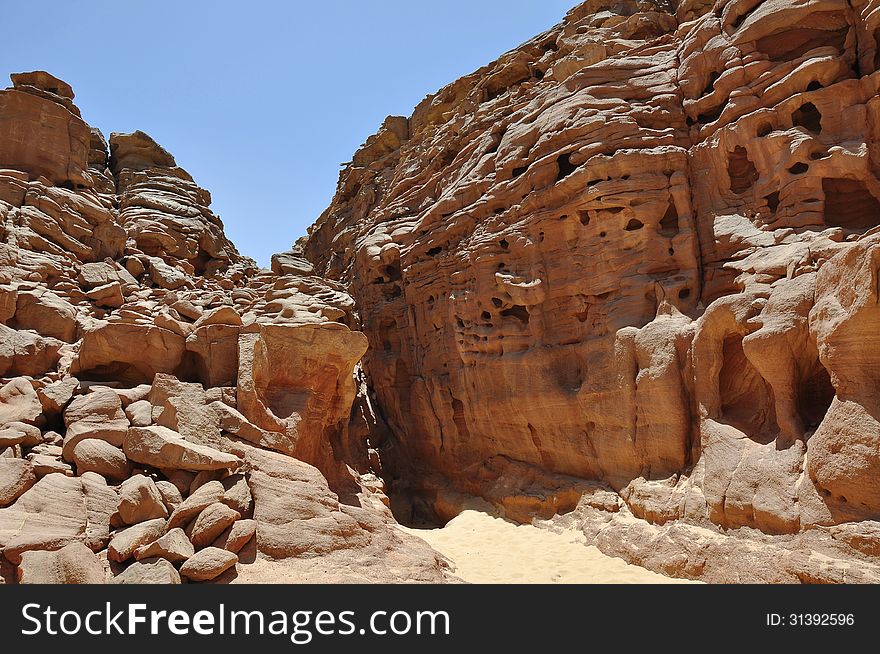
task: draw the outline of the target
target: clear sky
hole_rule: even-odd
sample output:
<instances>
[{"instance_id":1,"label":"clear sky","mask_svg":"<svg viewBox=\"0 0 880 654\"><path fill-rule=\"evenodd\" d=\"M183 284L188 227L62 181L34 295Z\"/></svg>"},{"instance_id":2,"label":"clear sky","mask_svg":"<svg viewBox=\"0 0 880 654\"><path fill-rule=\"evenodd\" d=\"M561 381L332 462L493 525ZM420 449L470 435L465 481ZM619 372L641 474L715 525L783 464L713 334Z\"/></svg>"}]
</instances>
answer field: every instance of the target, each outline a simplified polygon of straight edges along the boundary
<instances>
[{"instance_id":1,"label":"clear sky","mask_svg":"<svg viewBox=\"0 0 880 654\"><path fill-rule=\"evenodd\" d=\"M213 197L213 205L240 251L266 266L272 253L288 249L331 202L340 167L388 115L408 115L426 95L485 64L560 21L577 0L338 0L241 1L215 0L30 0L4 3L0 60L4 74L43 68L71 84L84 119L104 132L144 130L165 147Z\"/></svg>"}]
</instances>

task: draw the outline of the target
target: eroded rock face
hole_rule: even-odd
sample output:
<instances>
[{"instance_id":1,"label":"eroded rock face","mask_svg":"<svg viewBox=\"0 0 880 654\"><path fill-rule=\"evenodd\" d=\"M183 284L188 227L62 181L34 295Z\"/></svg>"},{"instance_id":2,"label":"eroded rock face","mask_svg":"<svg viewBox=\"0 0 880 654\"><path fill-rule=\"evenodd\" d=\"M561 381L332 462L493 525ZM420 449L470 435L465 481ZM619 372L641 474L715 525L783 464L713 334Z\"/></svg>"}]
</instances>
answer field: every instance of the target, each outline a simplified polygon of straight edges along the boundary
<instances>
[{"instance_id":1,"label":"eroded rock face","mask_svg":"<svg viewBox=\"0 0 880 654\"><path fill-rule=\"evenodd\" d=\"M392 117L354 156L341 174L336 198L300 245L317 272L349 286L371 347L363 361L376 410L361 426L375 451L370 469L396 481L396 513L447 519L459 509L462 493L482 495L518 519L575 508L583 480L599 481L618 491L635 517L657 523L684 520L710 529L747 527L769 534L796 534L812 527L880 517L875 396L877 228L880 223L880 154L877 130L879 4L873 0L668 2L593 2L574 8L561 24L422 101L410 118Z\"/></svg>"},{"instance_id":2,"label":"eroded rock face","mask_svg":"<svg viewBox=\"0 0 880 654\"><path fill-rule=\"evenodd\" d=\"M262 489L257 499L250 489L260 487L262 459L242 454L244 446L276 451L273 465L307 466L311 475L296 487L297 499L310 505L334 505L333 514L343 515L336 489L345 490L343 501L359 506L360 478L341 461L356 388L352 374L367 345L354 316L354 302L341 285L318 278L299 252L291 252L268 270L261 270L226 238L220 218L210 210L211 198L164 148L143 132L110 135L109 141L83 121L69 86L44 71L13 75L13 87L0 93L0 556L4 580L49 583L83 583L112 579L118 583L171 583L232 580L257 558L329 556L339 548L350 552L327 560L326 568L344 570L373 556L379 547L407 564L377 572L375 581L444 580L447 574L435 552L393 540L393 518L381 504L360 522L345 517L329 542L320 523L297 536L322 540L316 548L276 548L272 531L286 528L269 519L283 500ZM291 582L305 577L301 567L290 573Z\"/></svg>"}]
</instances>

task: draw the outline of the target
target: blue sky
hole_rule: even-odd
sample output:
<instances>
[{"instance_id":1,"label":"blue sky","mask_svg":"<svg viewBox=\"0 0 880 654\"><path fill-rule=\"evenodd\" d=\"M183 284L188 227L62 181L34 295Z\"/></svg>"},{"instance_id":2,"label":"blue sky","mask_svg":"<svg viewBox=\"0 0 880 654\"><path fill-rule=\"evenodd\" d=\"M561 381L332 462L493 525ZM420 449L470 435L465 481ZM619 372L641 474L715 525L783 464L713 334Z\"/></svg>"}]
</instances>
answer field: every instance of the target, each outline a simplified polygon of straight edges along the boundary
<instances>
[{"instance_id":1,"label":"blue sky","mask_svg":"<svg viewBox=\"0 0 880 654\"><path fill-rule=\"evenodd\" d=\"M417 0L228 1L180 0L49 1L30 0L3 5L4 30L0 46L3 74L44 68L72 85L84 119L104 132L143 130L155 138L213 195L213 206L239 250L266 266L272 253L288 249L332 200L340 166L388 115L407 115L426 96L560 21L577 0L450 0L428 3Z\"/></svg>"}]
</instances>

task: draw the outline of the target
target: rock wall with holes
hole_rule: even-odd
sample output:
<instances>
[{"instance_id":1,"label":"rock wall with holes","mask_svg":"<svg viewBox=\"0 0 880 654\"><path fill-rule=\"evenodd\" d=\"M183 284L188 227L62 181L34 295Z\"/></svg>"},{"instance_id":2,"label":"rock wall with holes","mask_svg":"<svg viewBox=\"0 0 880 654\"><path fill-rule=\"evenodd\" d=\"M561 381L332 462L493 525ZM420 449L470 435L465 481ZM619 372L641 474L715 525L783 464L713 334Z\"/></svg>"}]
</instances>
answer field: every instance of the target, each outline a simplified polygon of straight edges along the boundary
<instances>
[{"instance_id":1,"label":"rock wall with holes","mask_svg":"<svg viewBox=\"0 0 880 654\"><path fill-rule=\"evenodd\" d=\"M880 518L880 428L873 359L880 358L876 304L880 214L878 114L880 2L873 0L684 0L672 2L590 0L574 8L559 25L425 99L409 118L389 117L342 171L336 197L302 245L319 272L349 286L371 347L364 361L377 416L367 433L374 471L391 481L397 515L447 518L459 510L464 495L481 495L518 520L573 509L587 481L600 481L617 491L633 514L659 524L679 520L781 534L849 521Z\"/></svg>"}]
</instances>

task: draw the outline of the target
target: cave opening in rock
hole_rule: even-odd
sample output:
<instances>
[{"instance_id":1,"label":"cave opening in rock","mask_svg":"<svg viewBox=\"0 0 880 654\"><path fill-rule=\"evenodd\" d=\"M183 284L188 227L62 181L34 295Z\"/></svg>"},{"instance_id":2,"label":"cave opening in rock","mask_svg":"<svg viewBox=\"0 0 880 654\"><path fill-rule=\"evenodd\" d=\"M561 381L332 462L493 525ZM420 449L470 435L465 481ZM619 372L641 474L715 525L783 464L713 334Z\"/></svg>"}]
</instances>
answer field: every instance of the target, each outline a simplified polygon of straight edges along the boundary
<instances>
[{"instance_id":1,"label":"cave opening in rock","mask_svg":"<svg viewBox=\"0 0 880 654\"><path fill-rule=\"evenodd\" d=\"M530 320L530 315L528 309L522 305L515 305L502 311L501 314L504 317L511 317L518 320L524 324L528 325Z\"/></svg>"},{"instance_id":2,"label":"cave opening in rock","mask_svg":"<svg viewBox=\"0 0 880 654\"><path fill-rule=\"evenodd\" d=\"M725 338L722 347L723 364L719 376L722 421L738 429L753 440L763 443L769 443L774 439L777 431L773 391L746 356L742 346L743 336L734 334Z\"/></svg>"},{"instance_id":3,"label":"cave opening in rock","mask_svg":"<svg viewBox=\"0 0 880 654\"><path fill-rule=\"evenodd\" d=\"M645 225L639 220L634 218L629 221L625 227L625 231L636 231L642 229Z\"/></svg>"},{"instance_id":4,"label":"cave opening in rock","mask_svg":"<svg viewBox=\"0 0 880 654\"><path fill-rule=\"evenodd\" d=\"M667 209L659 225L659 231L660 235L669 238L676 236L679 232L679 216L673 199L670 198Z\"/></svg>"},{"instance_id":5,"label":"cave opening in rock","mask_svg":"<svg viewBox=\"0 0 880 654\"><path fill-rule=\"evenodd\" d=\"M844 23L838 29L818 28L810 27L805 24L788 27L783 31L768 35L756 41L756 49L764 54L772 61L776 62L797 59L813 49L831 46L840 53L844 52L849 26L845 24L846 19L837 12L823 12L811 15L810 20L814 21L822 19L823 13L826 18L825 24L830 25Z\"/></svg>"},{"instance_id":6,"label":"cave opening in rock","mask_svg":"<svg viewBox=\"0 0 880 654\"><path fill-rule=\"evenodd\" d=\"M853 230L865 230L880 223L880 202L868 189L865 183L861 180L837 178L826 178L821 182L825 196L825 207L824 218L827 225L840 227Z\"/></svg>"},{"instance_id":7,"label":"cave opening in rock","mask_svg":"<svg viewBox=\"0 0 880 654\"><path fill-rule=\"evenodd\" d=\"M587 226L590 222L590 216L588 211L584 210L578 210L578 215L580 223L584 226Z\"/></svg>"},{"instance_id":8,"label":"cave opening in rock","mask_svg":"<svg viewBox=\"0 0 880 654\"><path fill-rule=\"evenodd\" d=\"M729 154L728 163L728 172L730 180L730 190L735 193L741 194L749 190L758 179L758 172L753 162L749 159L747 150L743 146L738 146Z\"/></svg>"},{"instance_id":9,"label":"cave opening in rock","mask_svg":"<svg viewBox=\"0 0 880 654\"><path fill-rule=\"evenodd\" d=\"M791 117L793 126L796 127L800 126L815 134L821 134L822 129L821 124L822 115L813 103L809 102L803 105L792 113Z\"/></svg>"},{"instance_id":10,"label":"cave opening in rock","mask_svg":"<svg viewBox=\"0 0 880 654\"><path fill-rule=\"evenodd\" d=\"M557 181L560 181L572 174L578 168L570 160L571 153L564 153L557 158L558 170Z\"/></svg>"},{"instance_id":11,"label":"cave opening in rock","mask_svg":"<svg viewBox=\"0 0 880 654\"><path fill-rule=\"evenodd\" d=\"M765 200L771 212L775 214L778 208L780 200L780 196L778 190L765 197Z\"/></svg>"},{"instance_id":12,"label":"cave opening in rock","mask_svg":"<svg viewBox=\"0 0 880 654\"><path fill-rule=\"evenodd\" d=\"M805 429L813 432L823 420L835 396L835 391L828 372L817 359L813 367L801 381L798 388L797 401L797 409Z\"/></svg>"}]
</instances>

